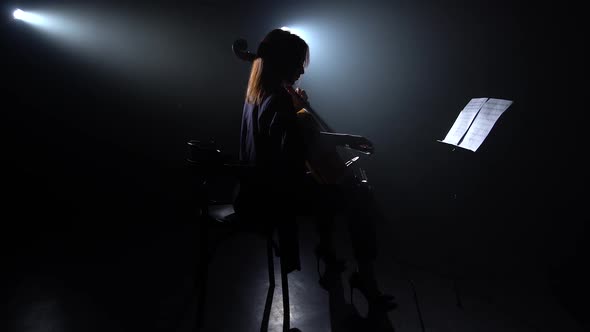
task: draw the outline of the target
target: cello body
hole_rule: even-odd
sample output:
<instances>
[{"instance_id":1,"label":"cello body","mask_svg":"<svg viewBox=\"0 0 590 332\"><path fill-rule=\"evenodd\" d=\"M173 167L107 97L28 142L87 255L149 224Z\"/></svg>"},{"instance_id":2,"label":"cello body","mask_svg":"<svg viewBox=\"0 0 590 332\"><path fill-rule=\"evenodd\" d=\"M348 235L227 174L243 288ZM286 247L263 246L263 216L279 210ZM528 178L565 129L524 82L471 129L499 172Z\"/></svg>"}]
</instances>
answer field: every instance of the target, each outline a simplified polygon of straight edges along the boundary
<instances>
[{"instance_id":1,"label":"cello body","mask_svg":"<svg viewBox=\"0 0 590 332\"><path fill-rule=\"evenodd\" d=\"M306 156L306 166L309 173L311 174L318 184L339 184L348 176L352 175L350 168L346 166L345 162L341 157L336 146L332 145L321 139L320 133L323 129L320 124L315 119L309 111L303 109L297 112L297 118L298 124L304 135L307 143Z\"/></svg>"}]
</instances>

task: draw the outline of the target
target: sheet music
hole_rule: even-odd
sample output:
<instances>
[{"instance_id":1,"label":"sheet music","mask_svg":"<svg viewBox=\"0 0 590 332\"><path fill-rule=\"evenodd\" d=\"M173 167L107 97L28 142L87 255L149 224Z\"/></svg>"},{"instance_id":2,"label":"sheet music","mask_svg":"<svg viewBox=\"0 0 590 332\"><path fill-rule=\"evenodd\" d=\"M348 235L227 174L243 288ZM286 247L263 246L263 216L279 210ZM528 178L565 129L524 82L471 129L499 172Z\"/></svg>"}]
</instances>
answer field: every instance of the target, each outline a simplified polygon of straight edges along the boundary
<instances>
[{"instance_id":1,"label":"sheet music","mask_svg":"<svg viewBox=\"0 0 590 332\"><path fill-rule=\"evenodd\" d=\"M473 120L484 104L488 98L473 98L464 108L460 113L458 117L453 125L443 140L438 142L449 143L447 144L457 145L465 134Z\"/></svg>"},{"instance_id":2,"label":"sheet music","mask_svg":"<svg viewBox=\"0 0 590 332\"><path fill-rule=\"evenodd\" d=\"M508 100L490 98L481 108L462 141L458 146L475 152L483 142L500 116L512 103L512 101Z\"/></svg>"}]
</instances>

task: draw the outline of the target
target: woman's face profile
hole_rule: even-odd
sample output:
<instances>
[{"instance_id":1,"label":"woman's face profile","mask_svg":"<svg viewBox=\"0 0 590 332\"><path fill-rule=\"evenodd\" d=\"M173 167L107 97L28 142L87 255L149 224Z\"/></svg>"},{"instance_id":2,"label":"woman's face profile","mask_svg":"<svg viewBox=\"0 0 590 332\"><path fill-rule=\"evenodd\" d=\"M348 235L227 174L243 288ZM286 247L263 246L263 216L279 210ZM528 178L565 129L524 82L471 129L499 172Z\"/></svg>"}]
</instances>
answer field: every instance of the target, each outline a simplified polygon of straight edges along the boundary
<instances>
[{"instance_id":1,"label":"woman's face profile","mask_svg":"<svg viewBox=\"0 0 590 332\"><path fill-rule=\"evenodd\" d=\"M289 83L289 85L293 85L305 72L304 67L304 63L302 63L296 67L293 71L293 73L289 79L288 78L287 83Z\"/></svg>"}]
</instances>

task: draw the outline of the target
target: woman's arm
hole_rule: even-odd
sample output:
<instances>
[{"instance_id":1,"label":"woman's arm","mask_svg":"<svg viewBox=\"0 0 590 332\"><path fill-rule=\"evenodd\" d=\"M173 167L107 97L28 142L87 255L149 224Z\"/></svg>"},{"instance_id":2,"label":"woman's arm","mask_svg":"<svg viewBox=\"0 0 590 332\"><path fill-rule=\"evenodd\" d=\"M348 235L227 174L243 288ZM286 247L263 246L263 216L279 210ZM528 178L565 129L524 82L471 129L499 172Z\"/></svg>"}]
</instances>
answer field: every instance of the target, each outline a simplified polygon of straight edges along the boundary
<instances>
[{"instance_id":1,"label":"woman's arm","mask_svg":"<svg viewBox=\"0 0 590 332\"><path fill-rule=\"evenodd\" d=\"M346 146L360 151L366 153L372 153L374 150L373 144L369 140L362 136L330 132L320 131L320 138L326 145L342 146ZM305 118L305 113L308 113L313 118L313 112L309 112L306 108L310 108L307 93L303 90L298 88L294 90L292 86L286 86L285 89L291 96L295 110ZM312 119L309 119L305 122L316 121ZM304 114L301 114L302 110Z\"/></svg>"},{"instance_id":2,"label":"woman's arm","mask_svg":"<svg viewBox=\"0 0 590 332\"><path fill-rule=\"evenodd\" d=\"M328 144L333 145L339 146L343 146L348 145L348 144L350 140L350 135L348 134L339 133L325 132L321 131L320 134L321 139Z\"/></svg>"},{"instance_id":3,"label":"woman's arm","mask_svg":"<svg viewBox=\"0 0 590 332\"><path fill-rule=\"evenodd\" d=\"M373 144L369 140L362 136L339 133L325 132L320 132L320 136L322 140L328 144L338 146L346 146L351 148L369 153L372 153L374 150Z\"/></svg>"}]
</instances>

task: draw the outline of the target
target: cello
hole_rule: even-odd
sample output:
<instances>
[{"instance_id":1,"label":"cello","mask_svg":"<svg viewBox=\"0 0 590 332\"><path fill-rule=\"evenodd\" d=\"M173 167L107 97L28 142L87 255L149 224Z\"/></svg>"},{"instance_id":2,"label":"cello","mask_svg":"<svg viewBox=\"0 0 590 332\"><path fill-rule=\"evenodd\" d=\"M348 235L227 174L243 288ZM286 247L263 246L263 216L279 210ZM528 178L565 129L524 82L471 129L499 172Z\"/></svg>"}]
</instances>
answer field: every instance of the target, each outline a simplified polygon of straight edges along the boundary
<instances>
[{"instance_id":1,"label":"cello","mask_svg":"<svg viewBox=\"0 0 590 332\"><path fill-rule=\"evenodd\" d=\"M297 121L302 131L313 138L306 154L306 166L308 171L319 184L339 184L351 179L359 185L368 186L368 181L365 170L360 167L350 167L361 157L358 155L353 155L352 150L366 155L370 155L374 153L373 145L365 138L361 136L336 133L317 113L308 103L305 103L305 107L297 111ZM251 63L257 58L256 54L249 51L247 41L243 39L236 39L232 45L232 49L235 55L241 60ZM365 144L344 144L340 146L335 145L321 138L323 135L346 136L350 138L355 138Z\"/></svg>"}]
</instances>

